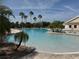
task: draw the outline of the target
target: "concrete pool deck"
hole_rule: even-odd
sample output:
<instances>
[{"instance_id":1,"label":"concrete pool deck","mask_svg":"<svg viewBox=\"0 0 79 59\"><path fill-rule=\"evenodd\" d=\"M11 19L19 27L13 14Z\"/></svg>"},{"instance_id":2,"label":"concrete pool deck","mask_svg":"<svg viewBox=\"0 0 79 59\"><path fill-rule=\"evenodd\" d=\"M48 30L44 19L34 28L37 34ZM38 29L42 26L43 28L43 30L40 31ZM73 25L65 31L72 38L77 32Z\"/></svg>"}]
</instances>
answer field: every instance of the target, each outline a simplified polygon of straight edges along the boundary
<instances>
[{"instance_id":1,"label":"concrete pool deck","mask_svg":"<svg viewBox=\"0 0 79 59\"><path fill-rule=\"evenodd\" d=\"M35 52L29 53L31 54L23 53L19 54L15 54L12 56L13 55L9 56L9 55L4 56L0 56L0 59L79 59L79 52L75 52L67 53L48 53L33 51Z\"/></svg>"},{"instance_id":2,"label":"concrete pool deck","mask_svg":"<svg viewBox=\"0 0 79 59\"><path fill-rule=\"evenodd\" d=\"M68 53L64 54L66 53L62 54L63 53L59 54L57 54L51 53L53 54L39 52L37 53L35 54L37 55L30 54L19 59L79 59L79 52L77 53L70 53L66 54Z\"/></svg>"},{"instance_id":3,"label":"concrete pool deck","mask_svg":"<svg viewBox=\"0 0 79 59\"><path fill-rule=\"evenodd\" d=\"M20 52L18 51L12 54L6 55L8 54L4 55L0 55L0 59L79 59L79 52L66 52L58 53L54 52L40 51L36 51L36 50L31 53L28 54L27 51L27 49L24 48L26 47L21 47L20 50L21 48L25 49L25 50L24 50Z\"/></svg>"}]
</instances>

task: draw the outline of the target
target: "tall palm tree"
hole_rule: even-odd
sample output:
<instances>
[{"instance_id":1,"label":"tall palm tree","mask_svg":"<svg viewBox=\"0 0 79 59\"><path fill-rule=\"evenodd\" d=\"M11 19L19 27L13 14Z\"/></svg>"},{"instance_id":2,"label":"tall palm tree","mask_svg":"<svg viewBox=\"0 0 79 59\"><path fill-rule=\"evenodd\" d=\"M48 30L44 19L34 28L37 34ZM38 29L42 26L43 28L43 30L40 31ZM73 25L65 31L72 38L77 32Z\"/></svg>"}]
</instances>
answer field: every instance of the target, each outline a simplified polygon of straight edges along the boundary
<instances>
[{"instance_id":1,"label":"tall palm tree","mask_svg":"<svg viewBox=\"0 0 79 59\"><path fill-rule=\"evenodd\" d=\"M22 31L18 33L17 32L14 36L16 42L17 40L19 43L16 49L14 50L17 50L20 46L22 42L24 42L28 41L29 37L27 33L24 33L23 28L23 24L22 26ZM22 19L22 23L23 23L23 21L25 18L26 20L28 16L26 15L22 12L20 12L19 15L20 15Z\"/></svg>"},{"instance_id":2,"label":"tall palm tree","mask_svg":"<svg viewBox=\"0 0 79 59\"><path fill-rule=\"evenodd\" d=\"M24 12L20 12L19 14L21 17L22 19L22 23L25 15Z\"/></svg>"},{"instance_id":3,"label":"tall palm tree","mask_svg":"<svg viewBox=\"0 0 79 59\"><path fill-rule=\"evenodd\" d=\"M42 19L42 15L38 15L38 17L40 21L41 25L40 23L41 27L43 26Z\"/></svg>"},{"instance_id":4,"label":"tall palm tree","mask_svg":"<svg viewBox=\"0 0 79 59\"><path fill-rule=\"evenodd\" d=\"M42 15L38 15L39 21L40 19L42 23Z\"/></svg>"},{"instance_id":5,"label":"tall palm tree","mask_svg":"<svg viewBox=\"0 0 79 59\"><path fill-rule=\"evenodd\" d=\"M35 17L33 19L36 23L37 18Z\"/></svg>"},{"instance_id":6,"label":"tall palm tree","mask_svg":"<svg viewBox=\"0 0 79 59\"><path fill-rule=\"evenodd\" d=\"M22 19L22 24L24 20L25 13L24 15L24 12L20 12L19 15L20 15ZM22 25L22 31L23 29L23 24Z\"/></svg>"},{"instance_id":7,"label":"tall palm tree","mask_svg":"<svg viewBox=\"0 0 79 59\"><path fill-rule=\"evenodd\" d=\"M33 11L31 11L29 12L30 16L34 15Z\"/></svg>"},{"instance_id":8,"label":"tall palm tree","mask_svg":"<svg viewBox=\"0 0 79 59\"><path fill-rule=\"evenodd\" d=\"M27 19L29 17L26 15L24 15L24 19L27 23Z\"/></svg>"},{"instance_id":9,"label":"tall palm tree","mask_svg":"<svg viewBox=\"0 0 79 59\"><path fill-rule=\"evenodd\" d=\"M19 41L19 43L16 49L14 50L17 50L20 46L22 42L24 42L28 41L29 37L27 33L25 33L22 31L23 32L16 33L14 37L15 37L15 41Z\"/></svg>"},{"instance_id":10,"label":"tall palm tree","mask_svg":"<svg viewBox=\"0 0 79 59\"><path fill-rule=\"evenodd\" d=\"M32 20L32 16L34 15L34 12L32 11L29 12L30 20Z\"/></svg>"}]
</instances>

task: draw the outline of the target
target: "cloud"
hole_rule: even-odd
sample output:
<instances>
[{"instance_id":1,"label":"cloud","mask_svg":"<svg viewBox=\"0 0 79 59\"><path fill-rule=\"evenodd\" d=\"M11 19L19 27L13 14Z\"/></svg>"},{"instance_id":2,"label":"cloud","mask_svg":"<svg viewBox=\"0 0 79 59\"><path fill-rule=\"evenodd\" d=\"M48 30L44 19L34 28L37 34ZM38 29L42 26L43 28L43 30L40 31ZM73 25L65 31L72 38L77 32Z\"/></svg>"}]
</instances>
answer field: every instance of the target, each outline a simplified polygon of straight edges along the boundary
<instances>
[{"instance_id":1,"label":"cloud","mask_svg":"<svg viewBox=\"0 0 79 59\"><path fill-rule=\"evenodd\" d=\"M14 1L16 0L10 0L7 2L15 2L11 4L14 6L11 6L11 8L16 9L49 9L61 0L21 0L23 1L19 0Z\"/></svg>"},{"instance_id":2,"label":"cloud","mask_svg":"<svg viewBox=\"0 0 79 59\"><path fill-rule=\"evenodd\" d=\"M18 19L19 19L21 18L17 16L20 16L18 15L20 11L23 11L27 16L29 12L31 9L34 13L34 16L38 16L39 14L43 15L43 19L46 20L47 18L47 21L52 21L54 19L66 20L72 16L78 15L79 14L78 11L79 13L78 5L74 4L75 2L76 1L72 1L70 0L65 2L64 0L5 0L5 1L4 5L9 6L13 11L17 18Z\"/></svg>"},{"instance_id":3,"label":"cloud","mask_svg":"<svg viewBox=\"0 0 79 59\"><path fill-rule=\"evenodd\" d=\"M78 11L70 6L66 5L64 7L74 12L76 12Z\"/></svg>"}]
</instances>

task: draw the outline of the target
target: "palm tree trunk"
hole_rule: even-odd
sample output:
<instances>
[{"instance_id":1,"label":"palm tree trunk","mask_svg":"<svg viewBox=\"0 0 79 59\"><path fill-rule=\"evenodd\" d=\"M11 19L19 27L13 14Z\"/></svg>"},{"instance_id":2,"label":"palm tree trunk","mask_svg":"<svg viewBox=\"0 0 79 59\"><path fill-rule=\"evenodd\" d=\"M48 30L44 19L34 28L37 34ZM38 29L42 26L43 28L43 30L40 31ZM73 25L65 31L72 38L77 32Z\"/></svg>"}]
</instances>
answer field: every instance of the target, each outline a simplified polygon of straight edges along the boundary
<instances>
[{"instance_id":1,"label":"palm tree trunk","mask_svg":"<svg viewBox=\"0 0 79 59\"><path fill-rule=\"evenodd\" d=\"M0 37L0 42L3 42L3 36Z\"/></svg>"},{"instance_id":2,"label":"palm tree trunk","mask_svg":"<svg viewBox=\"0 0 79 59\"><path fill-rule=\"evenodd\" d=\"M23 30L23 24L22 25L22 32ZM22 17L22 23L23 23L23 19L24 20Z\"/></svg>"},{"instance_id":3,"label":"palm tree trunk","mask_svg":"<svg viewBox=\"0 0 79 59\"><path fill-rule=\"evenodd\" d=\"M40 17L41 25L41 29L43 25L42 20Z\"/></svg>"},{"instance_id":4,"label":"palm tree trunk","mask_svg":"<svg viewBox=\"0 0 79 59\"><path fill-rule=\"evenodd\" d=\"M20 46L22 41L21 39L16 49L14 50L17 50Z\"/></svg>"}]
</instances>

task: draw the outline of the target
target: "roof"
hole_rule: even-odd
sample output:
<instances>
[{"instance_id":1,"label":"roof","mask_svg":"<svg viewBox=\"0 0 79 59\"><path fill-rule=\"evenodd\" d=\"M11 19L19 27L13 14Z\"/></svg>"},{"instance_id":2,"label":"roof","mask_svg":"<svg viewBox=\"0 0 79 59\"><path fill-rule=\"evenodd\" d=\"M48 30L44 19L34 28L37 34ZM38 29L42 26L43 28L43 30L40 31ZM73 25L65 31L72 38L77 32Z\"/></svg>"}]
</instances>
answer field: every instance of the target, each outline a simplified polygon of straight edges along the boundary
<instances>
[{"instance_id":1,"label":"roof","mask_svg":"<svg viewBox=\"0 0 79 59\"><path fill-rule=\"evenodd\" d=\"M73 18L63 23L65 24L63 25L68 24L74 23L72 24L76 23L79 24L79 16L77 16Z\"/></svg>"}]
</instances>

